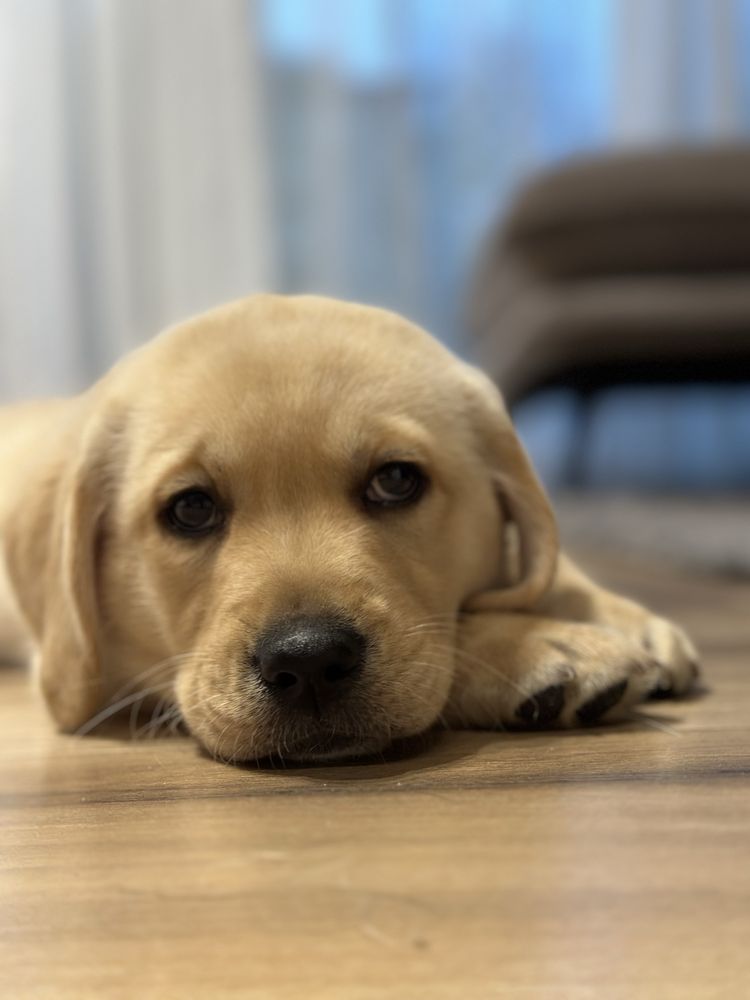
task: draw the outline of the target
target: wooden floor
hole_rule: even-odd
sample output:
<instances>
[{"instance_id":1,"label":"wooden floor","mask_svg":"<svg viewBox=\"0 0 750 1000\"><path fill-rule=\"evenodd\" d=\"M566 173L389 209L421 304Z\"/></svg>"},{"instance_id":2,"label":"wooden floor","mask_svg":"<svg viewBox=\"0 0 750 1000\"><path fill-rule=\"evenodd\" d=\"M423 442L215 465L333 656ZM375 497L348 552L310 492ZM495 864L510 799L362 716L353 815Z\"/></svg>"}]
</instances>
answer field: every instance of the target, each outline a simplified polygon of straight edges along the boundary
<instances>
[{"instance_id":1,"label":"wooden floor","mask_svg":"<svg viewBox=\"0 0 750 1000\"><path fill-rule=\"evenodd\" d=\"M604 565L599 575L686 622L704 649L709 695L682 704L656 703L629 725L570 733L526 734L456 733L414 759L386 764L277 772L230 768L202 757L188 738L139 741L55 736L20 673L0 674L0 996L10 998L364 998L588 998L592 1000L750 997L750 586L685 577L662 567Z\"/></svg>"}]
</instances>

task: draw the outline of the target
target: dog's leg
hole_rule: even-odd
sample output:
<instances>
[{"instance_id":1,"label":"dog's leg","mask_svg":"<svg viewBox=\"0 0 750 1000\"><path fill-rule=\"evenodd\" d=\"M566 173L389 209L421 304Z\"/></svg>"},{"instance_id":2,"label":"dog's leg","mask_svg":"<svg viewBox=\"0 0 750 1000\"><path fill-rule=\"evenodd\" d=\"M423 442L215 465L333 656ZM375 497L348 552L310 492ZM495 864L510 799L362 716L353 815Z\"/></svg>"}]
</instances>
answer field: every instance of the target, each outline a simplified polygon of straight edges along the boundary
<instances>
[{"instance_id":1,"label":"dog's leg","mask_svg":"<svg viewBox=\"0 0 750 1000\"><path fill-rule=\"evenodd\" d=\"M553 586L531 613L477 612L463 615L458 632L456 678L444 718L451 725L550 727L592 723L626 714L631 706L649 696L676 696L686 693L698 678L698 655L688 636L675 624L654 614L635 602L599 587L563 554Z\"/></svg>"},{"instance_id":2,"label":"dog's leg","mask_svg":"<svg viewBox=\"0 0 750 1000\"><path fill-rule=\"evenodd\" d=\"M659 682L660 668L644 645L617 629L595 624L564 621L534 614L493 612L466 613L459 624L455 682L443 717L448 725L490 728L513 726L541 728L590 724L626 713L631 706L646 697Z\"/></svg>"}]
</instances>

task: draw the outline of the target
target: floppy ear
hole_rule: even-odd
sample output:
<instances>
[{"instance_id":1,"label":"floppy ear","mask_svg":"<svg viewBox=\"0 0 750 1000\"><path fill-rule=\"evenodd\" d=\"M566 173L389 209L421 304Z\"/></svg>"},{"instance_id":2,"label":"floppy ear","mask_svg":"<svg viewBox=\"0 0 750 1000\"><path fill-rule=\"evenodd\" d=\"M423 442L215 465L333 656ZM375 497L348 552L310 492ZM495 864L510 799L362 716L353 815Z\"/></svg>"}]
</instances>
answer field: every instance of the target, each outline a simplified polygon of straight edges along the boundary
<instances>
[{"instance_id":1,"label":"floppy ear","mask_svg":"<svg viewBox=\"0 0 750 1000\"><path fill-rule=\"evenodd\" d=\"M21 610L35 641L37 667L47 705L61 729L73 732L97 710L100 696L100 676L96 576L97 555L104 504L104 491L101 473L102 446L97 428L87 428L81 436L80 425L72 434L64 433L53 457L32 476L6 530L5 547L9 575Z\"/></svg>"},{"instance_id":2,"label":"floppy ear","mask_svg":"<svg viewBox=\"0 0 750 1000\"><path fill-rule=\"evenodd\" d=\"M508 586L482 592L469 599L464 608L468 611L493 610L521 610L529 608L540 599L552 583L557 567L559 544L556 521L545 492L517 435L499 392L488 378L474 369L470 369L471 405L486 461L489 465L501 509L518 531L518 573Z\"/></svg>"}]
</instances>

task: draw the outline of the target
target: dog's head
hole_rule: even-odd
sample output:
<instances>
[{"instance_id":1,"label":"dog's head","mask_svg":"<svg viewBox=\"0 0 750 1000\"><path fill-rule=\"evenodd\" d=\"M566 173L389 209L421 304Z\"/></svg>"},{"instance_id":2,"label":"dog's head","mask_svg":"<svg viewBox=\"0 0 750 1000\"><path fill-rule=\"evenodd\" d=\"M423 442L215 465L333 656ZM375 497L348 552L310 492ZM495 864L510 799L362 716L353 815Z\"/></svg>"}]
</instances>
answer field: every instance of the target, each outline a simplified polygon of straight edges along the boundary
<instances>
[{"instance_id":1,"label":"dog's head","mask_svg":"<svg viewBox=\"0 0 750 1000\"><path fill-rule=\"evenodd\" d=\"M280 754L297 759L324 759L378 751L395 739L420 733L436 722L447 700L454 675L454 632L459 609L527 607L548 587L558 549L552 514L495 389L483 375L464 364L422 331L388 312L319 299L260 297L233 304L170 330L120 363L91 391L72 405L64 466L35 491L8 542L9 564L22 606L39 642L43 689L61 727L76 730L124 684L175 700L190 730L213 754L233 760ZM507 529L517 532L520 556L509 577L503 556Z\"/></svg>"}]
</instances>

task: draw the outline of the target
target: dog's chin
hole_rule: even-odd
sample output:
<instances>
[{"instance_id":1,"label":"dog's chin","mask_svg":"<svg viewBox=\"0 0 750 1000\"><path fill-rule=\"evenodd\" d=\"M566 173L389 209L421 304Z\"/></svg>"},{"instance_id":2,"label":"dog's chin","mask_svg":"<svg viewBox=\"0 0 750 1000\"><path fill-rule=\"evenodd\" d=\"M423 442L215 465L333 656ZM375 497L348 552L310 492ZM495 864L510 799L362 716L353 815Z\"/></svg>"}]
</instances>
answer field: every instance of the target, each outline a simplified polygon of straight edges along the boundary
<instances>
[{"instance_id":1,"label":"dog's chin","mask_svg":"<svg viewBox=\"0 0 750 1000\"><path fill-rule=\"evenodd\" d=\"M336 763L371 757L383 753L389 747L389 742L386 738L372 737L352 737L345 735L331 735L294 744L284 750L283 760L288 763L304 765L327 763ZM274 754L268 754L268 759L273 762Z\"/></svg>"},{"instance_id":2,"label":"dog's chin","mask_svg":"<svg viewBox=\"0 0 750 1000\"><path fill-rule=\"evenodd\" d=\"M441 727L434 725L417 730L407 735L391 738L380 735L367 738L350 739L346 737L338 737L325 743L321 741L314 745L301 745L284 754L283 758L273 754L258 762L262 766L309 766L333 764L371 764L397 762L417 756L433 745L439 735Z\"/></svg>"},{"instance_id":3,"label":"dog's chin","mask_svg":"<svg viewBox=\"0 0 750 1000\"><path fill-rule=\"evenodd\" d=\"M415 737L392 739L390 733L377 732L353 734L323 730L302 736L291 736L271 746L256 742L243 747L241 741L234 744L231 755L224 754L221 748L203 744L206 750L217 759L227 763L250 764L273 768L295 766L311 766L324 764L374 760L382 760L386 754L394 753L399 756L406 751L399 749L404 743L419 738Z\"/></svg>"}]
</instances>

